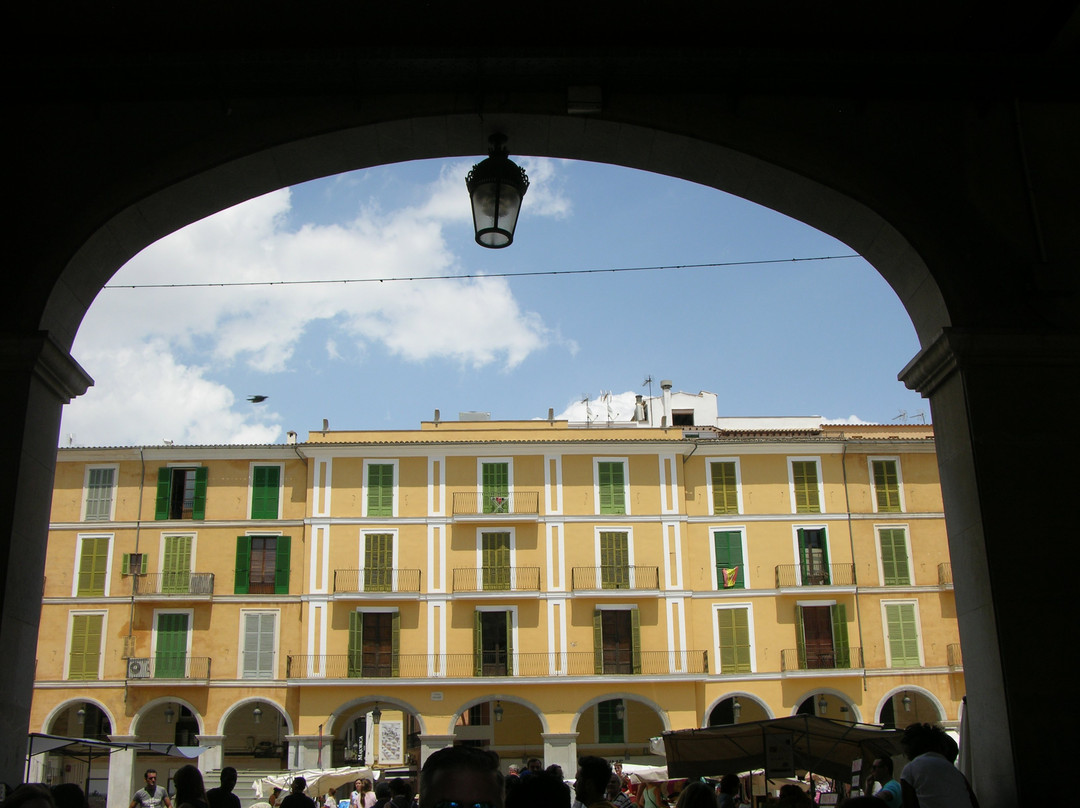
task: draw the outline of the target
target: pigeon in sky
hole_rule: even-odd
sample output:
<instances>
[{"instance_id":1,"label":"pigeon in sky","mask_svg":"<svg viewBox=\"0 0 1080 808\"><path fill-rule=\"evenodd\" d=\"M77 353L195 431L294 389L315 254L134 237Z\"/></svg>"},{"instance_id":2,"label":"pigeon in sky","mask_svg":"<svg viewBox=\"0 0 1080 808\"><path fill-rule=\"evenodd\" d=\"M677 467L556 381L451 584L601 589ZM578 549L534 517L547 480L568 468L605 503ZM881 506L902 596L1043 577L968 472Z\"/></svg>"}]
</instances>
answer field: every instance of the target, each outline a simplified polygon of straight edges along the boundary
<instances>
[{"instance_id":1,"label":"pigeon in sky","mask_svg":"<svg viewBox=\"0 0 1080 808\"><path fill-rule=\"evenodd\" d=\"M269 397L265 395L252 395L247 398L248 401L254 403L260 403L266 400Z\"/></svg>"}]
</instances>

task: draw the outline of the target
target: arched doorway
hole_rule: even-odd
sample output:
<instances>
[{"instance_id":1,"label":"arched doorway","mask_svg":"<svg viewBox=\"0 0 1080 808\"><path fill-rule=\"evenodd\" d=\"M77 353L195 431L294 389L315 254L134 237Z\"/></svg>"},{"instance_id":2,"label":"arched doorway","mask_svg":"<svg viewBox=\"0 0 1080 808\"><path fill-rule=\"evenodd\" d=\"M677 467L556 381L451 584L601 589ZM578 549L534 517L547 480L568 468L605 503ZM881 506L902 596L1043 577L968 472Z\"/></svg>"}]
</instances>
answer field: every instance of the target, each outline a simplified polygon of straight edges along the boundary
<instances>
[{"instance_id":1,"label":"arched doorway","mask_svg":"<svg viewBox=\"0 0 1080 808\"><path fill-rule=\"evenodd\" d=\"M492 750L499 754L504 766L517 762L523 766L530 758L544 759L543 723L533 708L510 699L485 699L468 705L458 714L453 730L454 744L470 745Z\"/></svg>"},{"instance_id":2,"label":"arched doorway","mask_svg":"<svg viewBox=\"0 0 1080 808\"><path fill-rule=\"evenodd\" d=\"M280 708L268 701L249 700L236 705L226 716L222 732L225 738L223 753L223 765L232 766L238 770L279 771L287 768L288 754L288 743L285 737L290 733L288 718Z\"/></svg>"},{"instance_id":3,"label":"arched doorway","mask_svg":"<svg viewBox=\"0 0 1080 808\"><path fill-rule=\"evenodd\" d=\"M753 697L746 694L738 694L719 700L709 712L706 726L720 726L752 721L766 720L771 717L765 704Z\"/></svg>"}]
</instances>

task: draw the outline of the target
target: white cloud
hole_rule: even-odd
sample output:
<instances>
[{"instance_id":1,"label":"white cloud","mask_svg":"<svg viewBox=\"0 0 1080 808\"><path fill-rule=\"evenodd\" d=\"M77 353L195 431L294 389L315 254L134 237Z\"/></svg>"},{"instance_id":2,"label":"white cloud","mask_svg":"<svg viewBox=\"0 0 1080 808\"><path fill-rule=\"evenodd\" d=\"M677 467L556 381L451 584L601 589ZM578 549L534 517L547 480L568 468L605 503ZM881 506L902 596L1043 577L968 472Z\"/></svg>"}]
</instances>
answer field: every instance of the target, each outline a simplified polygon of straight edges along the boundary
<instances>
[{"instance_id":1,"label":"white cloud","mask_svg":"<svg viewBox=\"0 0 1080 808\"><path fill-rule=\"evenodd\" d=\"M603 423L608 421L617 422L629 422L633 415L637 394L633 392L616 393L607 391L602 391L594 395L590 395L587 405L582 396L582 399L570 402L564 410L556 415L556 420L566 420L580 422L590 421Z\"/></svg>"},{"instance_id":2,"label":"white cloud","mask_svg":"<svg viewBox=\"0 0 1080 808\"><path fill-rule=\"evenodd\" d=\"M853 414L843 418L834 419L826 418L822 419L823 424L837 425L848 424L871 424L875 422L862 420L859 416Z\"/></svg>"}]
</instances>

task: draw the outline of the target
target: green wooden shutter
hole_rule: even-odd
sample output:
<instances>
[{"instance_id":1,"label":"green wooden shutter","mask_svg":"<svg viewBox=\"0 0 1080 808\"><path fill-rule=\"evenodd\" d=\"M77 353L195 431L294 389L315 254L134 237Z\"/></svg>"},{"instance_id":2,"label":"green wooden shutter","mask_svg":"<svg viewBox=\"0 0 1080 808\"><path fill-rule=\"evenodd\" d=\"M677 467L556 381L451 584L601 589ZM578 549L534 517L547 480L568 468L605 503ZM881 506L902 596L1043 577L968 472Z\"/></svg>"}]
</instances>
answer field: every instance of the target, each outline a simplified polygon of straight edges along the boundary
<instances>
[{"instance_id":1,"label":"green wooden shutter","mask_svg":"<svg viewBox=\"0 0 1080 808\"><path fill-rule=\"evenodd\" d=\"M482 463L482 512L486 513L503 512L508 512L509 508L508 500L509 494L509 463Z\"/></svg>"},{"instance_id":2,"label":"green wooden shutter","mask_svg":"<svg viewBox=\"0 0 1080 808\"><path fill-rule=\"evenodd\" d=\"M839 669L846 669L851 667L851 660L846 609L846 605L841 603L832 605L831 612L832 631L835 663L835 667Z\"/></svg>"},{"instance_id":3,"label":"green wooden shutter","mask_svg":"<svg viewBox=\"0 0 1080 808\"><path fill-rule=\"evenodd\" d=\"M291 536L278 536L276 543L275 566L275 594L289 594L290 561Z\"/></svg>"},{"instance_id":4,"label":"green wooden shutter","mask_svg":"<svg viewBox=\"0 0 1080 808\"><path fill-rule=\"evenodd\" d=\"M884 585L907 585L911 583L905 532L903 528L879 529L879 538L881 551Z\"/></svg>"},{"instance_id":5,"label":"green wooden shutter","mask_svg":"<svg viewBox=\"0 0 1080 808\"><path fill-rule=\"evenodd\" d=\"M818 489L817 461L792 461L792 472L795 491L796 513L815 513L820 512L820 501Z\"/></svg>"},{"instance_id":6,"label":"green wooden shutter","mask_svg":"<svg viewBox=\"0 0 1080 808\"><path fill-rule=\"evenodd\" d=\"M510 567L510 533L483 533L481 539L482 568L481 572L484 590L509 590L511 582Z\"/></svg>"},{"instance_id":7,"label":"green wooden shutter","mask_svg":"<svg viewBox=\"0 0 1080 808\"><path fill-rule=\"evenodd\" d=\"M711 476L713 495L713 514L733 514L738 513L738 505L735 462L712 462L711 467Z\"/></svg>"},{"instance_id":8,"label":"green wooden shutter","mask_svg":"<svg viewBox=\"0 0 1080 808\"><path fill-rule=\"evenodd\" d=\"M801 581L801 585L805 586L811 583L828 585L830 581L830 574L827 535L824 529L808 529L798 528L797 533L799 548L799 558Z\"/></svg>"},{"instance_id":9,"label":"green wooden shutter","mask_svg":"<svg viewBox=\"0 0 1080 808\"><path fill-rule=\"evenodd\" d=\"M876 460L872 461L876 499L879 512L901 512L900 502L897 463L893 460Z\"/></svg>"},{"instance_id":10,"label":"green wooden shutter","mask_svg":"<svg viewBox=\"0 0 1080 808\"><path fill-rule=\"evenodd\" d=\"M195 482L194 487L194 497L192 507L192 518L196 520L204 520L205 516L207 489L208 469L205 467L196 467L194 471Z\"/></svg>"},{"instance_id":11,"label":"green wooden shutter","mask_svg":"<svg viewBox=\"0 0 1080 808\"><path fill-rule=\"evenodd\" d=\"M594 651L594 673L601 676L604 672L604 653L603 642L602 619L602 611L596 610L593 617Z\"/></svg>"},{"instance_id":12,"label":"green wooden shutter","mask_svg":"<svg viewBox=\"0 0 1080 808\"><path fill-rule=\"evenodd\" d=\"M155 505L155 520L164 520L169 518L169 512L171 493L171 469L167 467L159 467L158 472L157 491Z\"/></svg>"},{"instance_id":13,"label":"green wooden shutter","mask_svg":"<svg viewBox=\"0 0 1080 808\"><path fill-rule=\"evenodd\" d=\"M625 514L625 478L623 462L598 462L598 469L600 514Z\"/></svg>"},{"instance_id":14,"label":"green wooden shutter","mask_svg":"<svg viewBox=\"0 0 1080 808\"><path fill-rule=\"evenodd\" d=\"M720 667L719 672L728 673L751 672L751 652L749 634L748 610L744 608L717 609L717 620L719 632L719 647Z\"/></svg>"},{"instance_id":15,"label":"green wooden shutter","mask_svg":"<svg viewBox=\"0 0 1080 808\"><path fill-rule=\"evenodd\" d=\"M188 614L169 613L158 615L154 673L155 678L184 678L186 671L187 637L188 629Z\"/></svg>"},{"instance_id":16,"label":"green wooden shutter","mask_svg":"<svg viewBox=\"0 0 1080 808\"><path fill-rule=\"evenodd\" d=\"M251 519L277 519L279 508L280 478L281 467L277 466L255 466L253 472L251 515Z\"/></svg>"},{"instance_id":17,"label":"green wooden shutter","mask_svg":"<svg viewBox=\"0 0 1080 808\"><path fill-rule=\"evenodd\" d=\"M93 537L81 539L79 574L77 592L78 596L103 596L105 591L110 539L106 537Z\"/></svg>"},{"instance_id":18,"label":"green wooden shutter","mask_svg":"<svg viewBox=\"0 0 1080 808\"><path fill-rule=\"evenodd\" d=\"M795 622L796 639L798 663L799 669L803 670L807 669L807 659L803 618L803 607L796 605L794 614Z\"/></svg>"},{"instance_id":19,"label":"green wooden shutter","mask_svg":"<svg viewBox=\"0 0 1080 808\"><path fill-rule=\"evenodd\" d=\"M73 615L72 622L68 680L97 680L99 676L103 619L103 614Z\"/></svg>"},{"instance_id":20,"label":"green wooden shutter","mask_svg":"<svg viewBox=\"0 0 1080 808\"><path fill-rule=\"evenodd\" d=\"M388 592L392 590L393 576L393 534L365 534L365 554L364 591L373 591Z\"/></svg>"},{"instance_id":21,"label":"green wooden shutter","mask_svg":"<svg viewBox=\"0 0 1080 808\"><path fill-rule=\"evenodd\" d=\"M632 656L633 674L640 674L642 670L642 661L640 631L640 615L638 607L633 607L630 612L631 617Z\"/></svg>"},{"instance_id":22,"label":"green wooden shutter","mask_svg":"<svg viewBox=\"0 0 1080 808\"><path fill-rule=\"evenodd\" d=\"M400 674L399 650L400 644L400 613L396 611L392 613L391 626L392 647L391 666L391 676L397 678Z\"/></svg>"},{"instance_id":23,"label":"green wooden shutter","mask_svg":"<svg viewBox=\"0 0 1080 808\"><path fill-rule=\"evenodd\" d=\"M191 556L192 536L166 536L164 540L164 550L162 584L162 592L168 594L179 594L188 593L190 589L191 567Z\"/></svg>"},{"instance_id":24,"label":"green wooden shutter","mask_svg":"<svg viewBox=\"0 0 1080 808\"><path fill-rule=\"evenodd\" d=\"M714 536L714 543L716 562L716 589L735 588L745 588L744 569L742 550L741 532L736 531L715 531ZM738 569L733 586L727 586L724 574L724 569Z\"/></svg>"},{"instance_id":25,"label":"green wooden shutter","mask_svg":"<svg viewBox=\"0 0 1080 808\"><path fill-rule=\"evenodd\" d=\"M514 659L513 636L513 613L509 610L505 612L505 618L506 640L505 639L507 675L511 677L514 673Z\"/></svg>"},{"instance_id":26,"label":"green wooden shutter","mask_svg":"<svg viewBox=\"0 0 1080 808\"><path fill-rule=\"evenodd\" d=\"M234 587L234 594L248 594L250 586L251 540L250 536L238 536L237 541Z\"/></svg>"},{"instance_id":27,"label":"green wooden shutter","mask_svg":"<svg viewBox=\"0 0 1080 808\"><path fill-rule=\"evenodd\" d=\"M474 655L474 676L478 677L482 676L483 668L483 644L482 621L482 612L479 610L474 610L474 635L473 639Z\"/></svg>"},{"instance_id":28,"label":"green wooden shutter","mask_svg":"<svg viewBox=\"0 0 1080 808\"><path fill-rule=\"evenodd\" d=\"M628 535L623 532L600 532L601 589L628 589L630 585Z\"/></svg>"},{"instance_id":29,"label":"green wooden shutter","mask_svg":"<svg viewBox=\"0 0 1080 808\"><path fill-rule=\"evenodd\" d=\"M393 516L393 464L368 464L368 489L367 496L368 516Z\"/></svg>"},{"instance_id":30,"label":"green wooden shutter","mask_svg":"<svg viewBox=\"0 0 1080 808\"><path fill-rule=\"evenodd\" d=\"M347 677L354 678L362 676L363 660L363 614L355 610L349 613L349 625L347 671Z\"/></svg>"},{"instance_id":31,"label":"green wooden shutter","mask_svg":"<svg viewBox=\"0 0 1080 808\"><path fill-rule=\"evenodd\" d=\"M891 657L891 665L895 668L910 668L919 666L917 627L915 616L915 604L886 604L887 631Z\"/></svg>"}]
</instances>

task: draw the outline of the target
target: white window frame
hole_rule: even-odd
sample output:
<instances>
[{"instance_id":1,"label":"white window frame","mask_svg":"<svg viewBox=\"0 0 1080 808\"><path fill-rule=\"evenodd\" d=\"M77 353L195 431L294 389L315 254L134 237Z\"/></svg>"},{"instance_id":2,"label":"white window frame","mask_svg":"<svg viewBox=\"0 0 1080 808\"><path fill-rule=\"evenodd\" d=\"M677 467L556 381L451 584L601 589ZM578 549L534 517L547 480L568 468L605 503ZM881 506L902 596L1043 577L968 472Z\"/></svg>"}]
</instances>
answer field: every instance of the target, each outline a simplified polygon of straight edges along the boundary
<instances>
[{"instance_id":1,"label":"white window frame","mask_svg":"<svg viewBox=\"0 0 1080 808\"><path fill-rule=\"evenodd\" d=\"M167 537L191 537L191 547L190 566L189 573L193 573L196 569L197 531L177 531L163 530L160 535L158 556L157 571L160 575L164 573L165 542Z\"/></svg>"},{"instance_id":2,"label":"white window frame","mask_svg":"<svg viewBox=\"0 0 1080 808\"><path fill-rule=\"evenodd\" d=\"M512 457L478 457L476 469L476 488L478 509L482 514L483 510L483 504L482 500L483 492L483 466L486 464L507 464L508 470L507 481L508 493L513 494L514 490L514 465ZM511 503L507 503L512 507Z\"/></svg>"},{"instance_id":3,"label":"white window frame","mask_svg":"<svg viewBox=\"0 0 1080 808\"><path fill-rule=\"evenodd\" d=\"M80 521L87 521L86 517L89 489L89 478L92 470L111 469L113 473L113 479L110 491L109 513L107 520L91 520L95 522L105 521L110 522L115 521L115 512L117 495L119 471L119 464L93 464L85 466L82 494Z\"/></svg>"},{"instance_id":4,"label":"white window frame","mask_svg":"<svg viewBox=\"0 0 1080 808\"><path fill-rule=\"evenodd\" d=\"M733 591L745 592L750 589L748 568L749 564L747 534L746 525L723 524L710 526L708 530L708 542L710 563L709 570L713 590L720 592ZM744 571L744 587L740 590L728 590L720 588L716 576L717 561L716 557L715 532L736 532L740 534ZM797 534L796 536L796 549L797 547Z\"/></svg>"},{"instance_id":5,"label":"white window frame","mask_svg":"<svg viewBox=\"0 0 1080 808\"><path fill-rule=\"evenodd\" d=\"M485 612L511 612L511 631L513 648L512 669L517 672L520 668L519 661L520 652L518 613L518 606L514 605L477 605L474 611Z\"/></svg>"},{"instance_id":6,"label":"white window frame","mask_svg":"<svg viewBox=\"0 0 1080 808\"><path fill-rule=\"evenodd\" d=\"M738 676L743 675L738 673L724 674L721 669L721 662L719 638L719 624L718 615L721 610L743 609L747 610L748 628L750 651L751 673L757 673L756 644L756 637L754 615L752 602L718 603L714 603L712 610L712 632L713 658L716 662L716 675Z\"/></svg>"},{"instance_id":7,"label":"white window frame","mask_svg":"<svg viewBox=\"0 0 1080 808\"><path fill-rule=\"evenodd\" d=\"M623 457L593 457L593 475L594 513L604 517L613 516L631 515L631 505L629 471L629 459L627 455ZM625 507L624 514L600 514L600 495L598 466L601 462L608 463L622 463L624 467L624 499Z\"/></svg>"},{"instance_id":8,"label":"white window frame","mask_svg":"<svg viewBox=\"0 0 1080 808\"><path fill-rule=\"evenodd\" d=\"M636 587L635 572L635 558L633 525L618 524L614 525L600 525L594 526L594 566L598 570L602 567L601 550L601 534L606 532L623 533L627 534L627 543L630 589L632 590ZM600 582L598 578L597 583L599 589Z\"/></svg>"},{"instance_id":9,"label":"white window frame","mask_svg":"<svg viewBox=\"0 0 1080 808\"><path fill-rule=\"evenodd\" d=\"M82 553L82 541L88 539L108 538L108 549L103 596L82 596L86 597L110 597L110 592L113 558L114 533L77 533L74 572L71 589L71 597L79 597L78 588L81 569Z\"/></svg>"},{"instance_id":10,"label":"white window frame","mask_svg":"<svg viewBox=\"0 0 1080 808\"><path fill-rule=\"evenodd\" d=\"M483 587L482 573L483 565L483 556L482 537L486 534L494 534L509 533L511 591L517 590L516 571L516 528L512 526L498 528L490 527L477 529L476 540L476 559L477 585L482 591Z\"/></svg>"},{"instance_id":11,"label":"white window frame","mask_svg":"<svg viewBox=\"0 0 1080 808\"><path fill-rule=\"evenodd\" d=\"M359 536L359 548L358 569L360 573L360 580L363 581L366 568L366 536L371 535L379 535L390 534L392 538L392 571L399 563L400 558L399 549L399 534L397 528L361 528ZM391 573L391 592L399 591Z\"/></svg>"},{"instance_id":12,"label":"white window frame","mask_svg":"<svg viewBox=\"0 0 1080 808\"><path fill-rule=\"evenodd\" d=\"M150 650L150 655L152 659L156 658L159 615L169 614L185 614L188 618L186 636L185 661L185 679L190 673L192 644L194 628L194 608L164 608L162 609L154 609L153 613Z\"/></svg>"},{"instance_id":13,"label":"white window frame","mask_svg":"<svg viewBox=\"0 0 1080 808\"><path fill-rule=\"evenodd\" d=\"M726 516L736 516L732 514L716 514L713 510L714 505L711 467L711 463L734 463L735 467L738 516L744 515L740 459L736 457L709 457L705 459L707 464L706 473L706 482L708 511L709 515L721 517Z\"/></svg>"},{"instance_id":14,"label":"white window frame","mask_svg":"<svg viewBox=\"0 0 1080 808\"><path fill-rule=\"evenodd\" d=\"M873 527L875 548L880 585L889 587L904 586L904 584L894 585L885 583L884 576L883 560L881 551L880 530L904 530L905 550L907 555L909 579L906 586L913 585L914 570L910 530L908 523L875 523Z\"/></svg>"},{"instance_id":15,"label":"white window frame","mask_svg":"<svg viewBox=\"0 0 1080 808\"><path fill-rule=\"evenodd\" d=\"M878 501L873 466L874 461L894 461L896 466L898 493L900 505L900 509L899 513L906 513L906 502L904 492L901 458L898 456L886 456L876 455L874 456L868 456L867 460L872 504L874 513L878 513ZM881 512L884 513L898 513L896 512Z\"/></svg>"},{"instance_id":16,"label":"white window frame","mask_svg":"<svg viewBox=\"0 0 1080 808\"><path fill-rule=\"evenodd\" d=\"M823 480L821 456L788 456L787 465L791 513L801 516L809 515L797 512L797 502L794 481L793 462L814 462L817 469L817 490L819 509L816 513L826 513L826 505L823 488Z\"/></svg>"},{"instance_id":17,"label":"white window frame","mask_svg":"<svg viewBox=\"0 0 1080 808\"><path fill-rule=\"evenodd\" d=\"M253 461L249 465L247 505L248 519L254 519L253 513L254 473L256 467L277 467L279 471L277 519L282 519L284 499L285 462L257 462Z\"/></svg>"},{"instance_id":18,"label":"white window frame","mask_svg":"<svg viewBox=\"0 0 1080 808\"><path fill-rule=\"evenodd\" d=\"M883 644L887 668L892 670L905 671L915 670L911 668L893 668L891 653L891 644L889 640L888 630L887 605L914 605L914 617L916 625L919 662L919 668L925 668L924 644L923 646L924 633L922 627L919 600L912 598L905 599L883 599L880 603L881 622L883 633Z\"/></svg>"},{"instance_id":19,"label":"white window frame","mask_svg":"<svg viewBox=\"0 0 1080 808\"><path fill-rule=\"evenodd\" d=\"M245 681L271 681L277 678L279 659L281 626L280 609L253 608L255 609L240 609L239 632L237 644L239 651L237 655L237 679ZM267 679L252 677L245 677L244 664L245 651L246 623L247 617L255 615L272 615L274 619L274 644L272 653L271 676Z\"/></svg>"},{"instance_id":20,"label":"white window frame","mask_svg":"<svg viewBox=\"0 0 1080 808\"><path fill-rule=\"evenodd\" d=\"M392 474L393 479L392 486L392 512L390 517L380 516L371 516L370 518L384 519L399 517L399 495L400 471L398 459L390 459L368 458L363 461L361 491L362 516L369 519L368 506L368 493L369 487L367 483L370 465L390 465L394 468Z\"/></svg>"},{"instance_id":21,"label":"white window frame","mask_svg":"<svg viewBox=\"0 0 1080 808\"><path fill-rule=\"evenodd\" d=\"M99 664L97 681L104 680L105 649L104 645L108 636L108 610L102 609L94 609L92 610L75 610L69 611L67 621L67 634L65 647L62 678L67 681L70 675L71 645L73 637L73 619L76 615L89 616L98 614L103 615L102 625L101 646L99 650Z\"/></svg>"},{"instance_id":22,"label":"white window frame","mask_svg":"<svg viewBox=\"0 0 1080 808\"><path fill-rule=\"evenodd\" d=\"M825 554L828 560L826 565L831 567L833 563L831 548L831 538L828 524L823 523L800 523L792 525L792 544L797 586L803 586L802 577L802 568L798 534L798 530L823 530L825 535Z\"/></svg>"}]
</instances>

